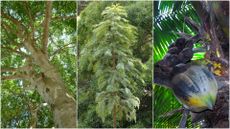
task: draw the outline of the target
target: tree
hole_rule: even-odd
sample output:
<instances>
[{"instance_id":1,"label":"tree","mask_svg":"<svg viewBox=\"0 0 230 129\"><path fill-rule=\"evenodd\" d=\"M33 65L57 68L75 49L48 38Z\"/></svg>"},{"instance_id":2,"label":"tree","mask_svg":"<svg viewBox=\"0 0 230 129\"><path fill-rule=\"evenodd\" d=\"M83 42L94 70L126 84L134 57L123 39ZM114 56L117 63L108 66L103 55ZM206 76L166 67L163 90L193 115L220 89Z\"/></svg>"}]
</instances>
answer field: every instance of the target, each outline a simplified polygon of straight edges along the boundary
<instances>
[{"instance_id":1,"label":"tree","mask_svg":"<svg viewBox=\"0 0 230 129\"><path fill-rule=\"evenodd\" d=\"M1 43L2 53L1 74L3 82L2 86L4 103L3 110L7 111L9 107L16 107L12 104L18 103L11 99L10 100L11 94L22 102L28 111L18 110L17 117L12 114L12 117L3 126L12 127L29 127L27 126L35 127L39 126L52 127L76 127L76 102L73 97L76 91L74 78L75 78L74 68L75 70L75 55L73 47L75 45L74 40L74 36L76 24L76 18L75 14L76 6L76 2L53 2L49 1L45 2L10 2L4 1L1 6ZM37 119L31 119L32 122L26 123L27 117L30 119L31 117ZM49 122L48 125L43 125L42 120L47 122L47 118ZM44 110L46 104L50 105ZM2 115L8 115L6 112ZM26 122L23 124L18 124L18 123ZM7 116L3 116L3 120ZM12 92L10 95L8 91ZM44 112L48 112L48 115ZM53 120L54 126L52 123Z\"/></svg>"},{"instance_id":2,"label":"tree","mask_svg":"<svg viewBox=\"0 0 230 129\"><path fill-rule=\"evenodd\" d=\"M228 21L228 15L229 2L187 2L189 3L181 2L162 2L159 6L161 10L156 13L158 16L155 21L155 33L156 39L162 39L161 41L159 40L154 45L154 54L159 56L154 57L155 61L154 69L154 78L155 83L162 85L170 86L170 74L171 76L170 68L167 70L161 67L163 64L159 67L159 62L165 61L165 62L169 61L165 55L159 52L166 53L170 42L174 42L171 40L177 38L177 34L181 37L191 42L193 50L202 50L203 54L195 53L191 61L190 58L186 65L195 60L201 59L204 66L208 64L213 68L212 72L216 75L216 79L218 82L219 87L216 104L213 111L207 110L203 112L197 113L191 113L192 117L190 119L194 124L203 120L206 122L201 122L201 127L228 127L229 124L227 120L228 114L227 107L228 99L228 87L227 83L223 83L223 80L229 82L228 77L228 59L229 55L228 51L229 49L228 36L228 26L226 21ZM172 126L178 126L172 123L179 120L175 118L176 116L171 114L177 112L181 112L181 110L175 110L175 108L179 106L175 99L170 99L172 98L172 94L168 91L161 88L156 87L155 91L157 95L157 100L155 97L156 103L163 99L167 100L167 105L170 100L174 100L170 103L174 103L171 108L175 111L160 116L174 116L174 120L167 122ZM161 126L159 116L157 116L159 121L158 121L156 126ZM171 30L175 31L182 30L178 33L169 33ZM166 9L170 11L168 13L163 11ZM181 11L175 11L179 8L182 8ZM182 16L191 16L192 20L187 17ZM176 13L170 13L173 9ZM224 13L217 14L217 12L222 12ZM159 112L155 112L155 113L159 115ZM219 113L221 109L223 112ZM165 12L161 14L159 12ZM155 109L158 109L156 105ZM198 47L200 49L195 49ZM216 65L221 65L217 67ZM160 73L158 72L164 70ZM168 105L168 110L170 108ZM204 46L208 46L207 48Z\"/></svg>"},{"instance_id":3,"label":"tree","mask_svg":"<svg viewBox=\"0 0 230 129\"><path fill-rule=\"evenodd\" d=\"M137 86L139 90L136 90L133 94L140 99L140 105L139 110L136 111L136 122L132 121L127 121L124 119L120 121L117 121L117 127L127 128L150 127L152 126L152 104L151 106L152 100L151 92L152 84L152 79L151 75L152 71L151 51L152 47L151 35L152 19L151 15L152 13L152 9L151 2L135 2L131 1L127 2L121 1L122 2L100 1L91 2L80 12L78 20L78 38L79 50L83 50L92 39L93 31L95 29L94 25L100 23L103 19L101 14L106 7L110 6L115 3L122 5L127 12L127 16L126 19L128 19L130 24L131 24L137 28L136 42L129 47L133 54L133 58L138 58L147 66L147 70L141 72L141 76L145 81L145 85L138 81ZM78 93L79 115L79 127L88 128L88 127L99 128L112 127L113 121L110 114L106 119L106 121L102 122L101 118L97 116L96 109L96 102L95 102L97 87L96 88L97 83L95 78L94 71L86 66L83 70L80 66L79 70ZM81 59L82 54L79 54ZM79 61L81 66L82 61ZM88 58L90 58L91 54Z\"/></svg>"},{"instance_id":4,"label":"tree","mask_svg":"<svg viewBox=\"0 0 230 129\"><path fill-rule=\"evenodd\" d=\"M143 66L140 60L133 58L132 53L130 49L131 45L135 42L136 38L136 28L128 23L127 16L126 12L122 6L116 4L106 8L102 13L103 19L99 24L95 25L91 39L85 46L82 50L80 54L81 55L80 62L80 69L84 69L93 70L95 78L97 82L96 87L98 93L96 97L96 101L97 105L96 108L97 114L101 117L103 121L110 115L114 116L113 117L113 127L116 127L117 120L122 120L124 117L128 120L136 120L136 107L138 108L140 103L139 99L133 95L137 87L137 81L144 83L144 81L141 76L141 70Z\"/></svg>"}]
</instances>

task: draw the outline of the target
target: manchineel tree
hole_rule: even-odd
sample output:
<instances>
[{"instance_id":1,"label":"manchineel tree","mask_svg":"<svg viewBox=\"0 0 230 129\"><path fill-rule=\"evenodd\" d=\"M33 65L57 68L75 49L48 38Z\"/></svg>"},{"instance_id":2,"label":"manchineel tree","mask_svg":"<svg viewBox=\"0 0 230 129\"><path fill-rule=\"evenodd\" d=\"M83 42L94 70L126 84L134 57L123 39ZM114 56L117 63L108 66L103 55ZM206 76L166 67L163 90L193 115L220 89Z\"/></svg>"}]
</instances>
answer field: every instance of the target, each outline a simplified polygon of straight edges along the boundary
<instances>
[{"instance_id":1,"label":"manchineel tree","mask_svg":"<svg viewBox=\"0 0 230 129\"><path fill-rule=\"evenodd\" d=\"M154 12L156 16L154 28L155 36L158 42L155 42L154 47L154 56L159 55L153 59L155 59L154 68L154 82L159 85L170 85L174 67L168 65L167 63L173 63L177 65L177 60L176 56L172 54L172 49L167 50L173 46L173 41L177 42L183 38L189 46L189 51L193 53L183 53L184 48L179 52L183 55L181 59L185 59L183 62L185 67L180 67L180 72L184 72L191 62L195 62L200 65L205 65L210 68L209 70L214 74L218 84L218 91L216 103L213 110L207 110L197 113L191 111L191 117L189 117L190 124L187 124L188 127L192 127L196 126L203 127L214 127L219 128L223 127L225 128L229 127L229 62L229 9L229 2L225 1L217 1L219 2L210 1L206 2L202 1L180 2L166 1L161 1L160 3L156 2L158 6ZM184 119L187 115L183 109L178 109L178 104L170 92L156 86L154 89L156 97L154 97L155 103L154 107L155 116L154 123L155 127L183 127L179 124L180 118L176 114L184 112L181 119L184 128L186 125L186 119ZM158 107L159 102L165 100L168 108L171 108L172 112L163 112ZM203 54L197 53L195 52L203 52ZM177 13L171 13L173 11Z\"/></svg>"},{"instance_id":2,"label":"manchineel tree","mask_svg":"<svg viewBox=\"0 0 230 129\"><path fill-rule=\"evenodd\" d=\"M101 1L85 3L81 1L78 8L79 9L78 28L78 42L81 53L79 53L79 79L78 83L79 111L79 127L87 128L89 127L98 128L113 127L113 113L114 99L117 103L116 122L116 127L121 127L125 128L130 127L152 127L152 99L151 95L152 79L151 73L152 73L151 38L152 32L151 28L152 26L152 9L151 2L121 2ZM127 120L126 112L133 111L134 108L132 102L138 104L138 98L140 102L139 108L134 115L136 115L136 123L133 118L131 121ZM141 80L133 80L137 77L131 77L134 75L140 76L139 79L143 79L145 81L144 85ZM112 5L118 3L121 5L116 8ZM141 73L137 74L134 74L136 68ZM104 117L106 121L102 121L100 116ZM115 64L113 67L113 57L115 60ZM126 109L128 105L131 105L130 109ZM143 68L142 62L147 67ZM113 15L115 19L109 18ZM107 22L112 20L114 24L109 22ZM113 91L116 95L112 96ZM130 37L132 39L127 39L126 37ZM130 86L126 83L131 83ZM137 84L132 85L132 83L137 83ZM128 31L126 35L125 31ZM126 56L121 56L122 54ZM110 80L115 80L114 82Z\"/></svg>"},{"instance_id":3,"label":"manchineel tree","mask_svg":"<svg viewBox=\"0 0 230 129\"><path fill-rule=\"evenodd\" d=\"M44 2L29 2L3 1L1 4L1 51L2 55L1 64L1 77L2 81L1 108L2 109L1 118L2 122L1 127L34 127L76 127L76 102L74 98L76 92L75 79L75 48L76 15L76 2L54 2L50 1Z\"/></svg>"},{"instance_id":4,"label":"manchineel tree","mask_svg":"<svg viewBox=\"0 0 230 129\"><path fill-rule=\"evenodd\" d=\"M126 19L127 15L125 8L117 4L116 4L106 7L102 14L103 20L99 24L95 25L91 39L88 44L84 47L80 53L81 57L80 61L82 69L87 66L87 69L93 69L97 83L95 86L97 87L96 104L97 102L96 110L97 114L101 117L103 122L111 114L113 118L113 127L116 128L116 124L117 120L125 119L130 121L132 120L136 121L136 108L138 109L140 104L140 100L135 96L134 97L133 91L137 90L137 81L144 83L144 81L141 76L141 69L143 65L140 60L133 58L131 49L130 48L136 40L136 28L128 23L130 22ZM88 66L85 64L89 64Z\"/></svg>"}]
</instances>

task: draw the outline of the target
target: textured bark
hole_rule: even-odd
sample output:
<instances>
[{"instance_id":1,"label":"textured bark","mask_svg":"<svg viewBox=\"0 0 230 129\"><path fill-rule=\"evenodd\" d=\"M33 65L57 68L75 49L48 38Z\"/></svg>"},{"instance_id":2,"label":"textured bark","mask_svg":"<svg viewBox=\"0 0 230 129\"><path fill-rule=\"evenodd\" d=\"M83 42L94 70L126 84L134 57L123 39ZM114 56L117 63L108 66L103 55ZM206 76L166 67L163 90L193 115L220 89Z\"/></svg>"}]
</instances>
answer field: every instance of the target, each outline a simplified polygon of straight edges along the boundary
<instances>
[{"instance_id":1,"label":"textured bark","mask_svg":"<svg viewBox=\"0 0 230 129\"><path fill-rule=\"evenodd\" d=\"M208 53L206 57L210 59L212 61L220 62L222 66L222 70L225 72L221 75L223 76L216 77L218 84L219 88L217 98L217 100L213 110L209 110L195 115L200 117L195 117L193 118L194 120L201 117L204 118L205 122L204 127L221 128L228 128L229 126L229 1L210 1L206 3L204 2L192 2L198 14L203 25L202 26L211 39L211 49ZM219 51L219 55L214 53L215 51Z\"/></svg>"},{"instance_id":2,"label":"textured bark","mask_svg":"<svg viewBox=\"0 0 230 129\"><path fill-rule=\"evenodd\" d=\"M55 67L50 64L46 56L42 51L38 50L34 50L34 49L30 44L29 42L25 42L29 44L25 44L30 51L31 49L32 55L32 56L37 65L40 66L40 67L42 71L42 75L37 80L37 77L32 78L31 81L33 85L37 86L37 89L39 93L44 99L44 100L52 106L54 115L55 126L58 127L72 128L76 127L76 103L74 99L67 93L64 82L63 82L60 74L56 69Z\"/></svg>"},{"instance_id":3,"label":"textured bark","mask_svg":"<svg viewBox=\"0 0 230 129\"><path fill-rule=\"evenodd\" d=\"M76 127L76 103L74 99L69 95L64 87L63 83L59 83L62 81L56 81L46 77L42 76L39 77L41 78L36 79L36 77L35 77L31 79L32 85L35 85L37 90L44 100L51 105L54 115L54 117L55 127L64 128L72 128Z\"/></svg>"},{"instance_id":4,"label":"textured bark","mask_svg":"<svg viewBox=\"0 0 230 129\"><path fill-rule=\"evenodd\" d=\"M6 76L1 78L4 80L19 79L26 79L30 81L31 83L39 93L46 102L51 105L53 112L54 117L55 127L64 128L75 128L76 126L76 103L74 98L70 96L65 88L65 85L62 79L60 74L55 67L51 64L49 62L47 58L44 53L41 52L41 50L37 50L30 44L34 43L30 41L30 42L26 41L25 44L26 48L32 53L31 58L35 61L33 62L41 68L41 72L40 74L34 73L33 68L29 68L27 66L20 68L5 69L0 72L9 71L14 72L18 72L22 70L26 71L26 73L17 73L11 76Z\"/></svg>"},{"instance_id":5,"label":"textured bark","mask_svg":"<svg viewBox=\"0 0 230 129\"><path fill-rule=\"evenodd\" d=\"M42 40L43 46L43 50L46 56L48 56L47 48L48 46L49 29L49 26L51 17L52 5L52 1L47 1L46 4L46 9L45 16L44 25L43 36Z\"/></svg>"},{"instance_id":6,"label":"textured bark","mask_svg":"<svg viewBox=\"0 0 230 129\"><path fill-rule=\"evenodd\" d=\"M211 1L207 2L201 1L199 2L192 2L193 5L202 23L202 27L209 36L211 39L211 49L216 50L217 50L220 52L220 56L225 59L228 60L229 54L229 29L229 2L227 1L217 1L219 2Z\"/></svg>"}]
</instances>

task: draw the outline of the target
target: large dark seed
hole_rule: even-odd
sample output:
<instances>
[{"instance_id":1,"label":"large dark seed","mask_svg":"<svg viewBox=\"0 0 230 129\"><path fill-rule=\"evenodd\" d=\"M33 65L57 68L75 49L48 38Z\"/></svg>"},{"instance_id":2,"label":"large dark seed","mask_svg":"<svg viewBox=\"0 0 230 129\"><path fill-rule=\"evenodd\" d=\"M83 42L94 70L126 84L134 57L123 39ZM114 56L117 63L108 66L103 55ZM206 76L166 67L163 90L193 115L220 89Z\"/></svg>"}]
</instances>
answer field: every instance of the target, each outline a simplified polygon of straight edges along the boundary
<instances>
[{"instance_id":1,"label":"large dark seed","mask_svg":"<svg viewBox=\"0 0 230 129\"><path fill-rule=\"evenodd\" d=\"M191 41L187 41L185 47L188 48L192 49L193 48L193 44L195 44Z\"/></svg>"},{"instance_id":2,"label":"large dark seed","mask_svg":"<svg viewBox=\"0 0 230 129\"><path fill-rule=\"evenodd\" d=\"M185 63L192 59L193 55L193 53L192 49L188 48L183 49L180 53L179 56L180 57L178 57L181 62L184 63Z\"/></svg>"},{"instance_id":3,"label":"large dark seed","mask_svg":"<svg viewBox=\"0 0 230 129\"><path fill-rule=\"evenodd\" d=\"M184 48L185 46L185 42L186 42L185 38L178 38L175 43L175 45L179 48Z\"/></svg>"},{"instance_id":4,"label":"large dark seed","mask_svg":"<svg viewBox=\"0 0 230 129\"><path fill-rule=\"evenodd\" d=\"M179 63L181 64L177 64L177 65L173 67L172 74L174 75L185 72L188 68L190 66L183 63Z\"/></svg>"},{"instance_id":5,"label":"large dark seed","mask_svg":"<svg viewBox=\"0 0 230 129\"><path fill-rule=\"evenodd\" d=\"M178 56L174 54L170 54L170 56L166 56L168 57L164 59L167 61L167 62L169 66L174 66L179 63L179 61Z\"/></svg>"},{"instance_id":6,"label":"large dark seed","mask_svg":"<svg viewBox=\"0 0 230 129\"><path fill-rule=\"evenodd\" d=\"M168 52L168 53L173 54L178 54L180 52L177 47L173 47L169 49Z\"/></svg>"}]
</instances>

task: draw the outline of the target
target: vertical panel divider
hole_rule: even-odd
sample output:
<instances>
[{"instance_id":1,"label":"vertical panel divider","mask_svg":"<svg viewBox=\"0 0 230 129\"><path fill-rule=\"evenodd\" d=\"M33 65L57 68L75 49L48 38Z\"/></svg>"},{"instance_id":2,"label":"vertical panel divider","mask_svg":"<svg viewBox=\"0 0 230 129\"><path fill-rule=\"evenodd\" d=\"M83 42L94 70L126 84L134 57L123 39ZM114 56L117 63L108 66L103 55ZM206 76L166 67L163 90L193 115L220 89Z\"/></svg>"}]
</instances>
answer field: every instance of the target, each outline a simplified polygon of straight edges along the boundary
<instances>
[{"instance_id":1,"label":"vertical panel divider","mask_svg":"<svg viewBox=\"0 0 230 129\"><path fill-rule=\"evenodd\" d=\"M78 128L78 77L79 73L78 75L79 71L79 57L78 59L79 55L78 38L78 1L76 1L76 128Z\"/></svg>"},{"instance_id":2,"label":"vertical panel divider","mask_svg":"<svg viewBox=\"0 0 230 129\"><path fill-rule=\"evenodd\" d=\"M153 88L154 82L154 1L152 1L152 128L154 128L154 92Z\"/></svg>"}]
</instances>

